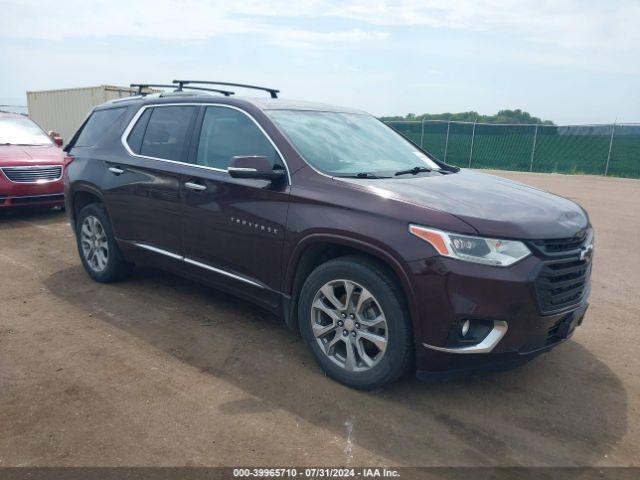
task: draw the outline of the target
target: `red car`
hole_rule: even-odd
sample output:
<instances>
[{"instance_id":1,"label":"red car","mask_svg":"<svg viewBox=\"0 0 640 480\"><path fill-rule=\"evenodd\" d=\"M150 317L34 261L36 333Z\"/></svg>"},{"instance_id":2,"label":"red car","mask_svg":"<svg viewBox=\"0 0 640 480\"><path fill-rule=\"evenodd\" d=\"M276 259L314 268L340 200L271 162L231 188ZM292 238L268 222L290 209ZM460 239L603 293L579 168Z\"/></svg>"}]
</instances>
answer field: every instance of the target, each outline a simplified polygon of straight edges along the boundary
<instances>
[{"instance_id":1,"label":"red car","mask_svg":"<svg viewBox=\"0 0 640 480\"><path fill-rule=\"evenodd\" d=\"M23 115L1 112L0 117L0 208L24 206L64 206L63 170L65 165L65 154L61 148L63 142L59 137L53 140L33 121Z\"/></svg>"}]
</instances>

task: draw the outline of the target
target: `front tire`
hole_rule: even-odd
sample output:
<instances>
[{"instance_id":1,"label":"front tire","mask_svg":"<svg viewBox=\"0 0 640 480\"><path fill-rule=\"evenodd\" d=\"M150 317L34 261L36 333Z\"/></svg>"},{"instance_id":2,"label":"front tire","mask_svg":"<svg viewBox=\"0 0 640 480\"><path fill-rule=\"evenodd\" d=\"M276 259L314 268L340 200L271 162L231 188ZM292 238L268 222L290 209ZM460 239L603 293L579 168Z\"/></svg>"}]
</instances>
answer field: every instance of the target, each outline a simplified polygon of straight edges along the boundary
<instances>
[{"instance_id":1,"label":"front tire","mask_svg":"<svg viewBox=\"0 0 640 480\"><path fill-rule=\"evenodd\" d=\"M97 282L107 283L123 279L130 275L133 269L133 265L125 261L115 240L106 210L102 204L93 203L82 208L77 217L76 226L76 235L78 251L83 265L88 274Z\"/></svg>"},{"instance_id":2,"label":"front tire","mask_svg":"<svg viewBox=\"0 0 640 480\"><path fill-rule=\"evenodd\" d=\"M321 368L333 379L351 387L359 389L372 389L386 385L396 380L408 370L413 358L412 330L403 295L396 282L380 267L368 259L359 257L343 257L323 263L309 275L301 290L298 306L298 321L302 336Z\"/></svg>"}]
</instances>

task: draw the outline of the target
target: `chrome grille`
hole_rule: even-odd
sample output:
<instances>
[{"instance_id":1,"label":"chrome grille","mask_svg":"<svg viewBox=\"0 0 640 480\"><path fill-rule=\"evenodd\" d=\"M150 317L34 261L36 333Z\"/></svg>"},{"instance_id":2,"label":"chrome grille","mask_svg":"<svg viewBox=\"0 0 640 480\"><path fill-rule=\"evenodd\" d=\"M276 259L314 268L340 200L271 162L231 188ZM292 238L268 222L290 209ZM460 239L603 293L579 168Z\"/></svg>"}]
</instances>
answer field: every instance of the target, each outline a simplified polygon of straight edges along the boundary
<instances>
[{"instance_id":1,"label":"chrome grille","mask_svg":"<svg viewBox=\"0 0 640 480\"><path fill-rule=\"evenodd\" d=\"M5 176L11 181L17 183L41 183L59 180L62 176L62 166L57 165L47 165L43 166L30 166L2 167L1 169Z\"/></svg>"},{"instance_id":2,"label":"chrome grille","mask_svg":"<svg viewBox=\"0 0 640 480\"><path fill-rule=\"evenodd\" d=\"M547 314L562 311L578 304L582 301L588 287L591 270L591 252L586 256L582 254L592 241L592 231L585 231L580 235L571 238L535 241L530 243L544 260L543 265L535 281L535 286L541 312Z\"/></svg>"}]
</instances>

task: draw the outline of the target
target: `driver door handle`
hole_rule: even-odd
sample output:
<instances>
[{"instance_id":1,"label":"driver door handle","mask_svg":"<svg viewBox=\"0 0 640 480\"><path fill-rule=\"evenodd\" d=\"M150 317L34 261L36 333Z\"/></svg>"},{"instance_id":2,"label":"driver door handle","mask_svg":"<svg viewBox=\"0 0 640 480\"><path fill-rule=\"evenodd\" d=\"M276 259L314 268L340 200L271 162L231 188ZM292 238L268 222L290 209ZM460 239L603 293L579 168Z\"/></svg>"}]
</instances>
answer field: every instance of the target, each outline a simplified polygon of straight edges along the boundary
<instances>
[{"instance_id":1,"label":"driver door handle","mask_svg":"<svg viewBox=\"0 0 640 480\"><path fill-rule=\"evenodd\" d=\"M192 182L186 182L184 185L186 188L197 191L203 191L207 189L207 186Z\"/></svg>"},{"instance_id":2,"label":"driver door handle","mask_svg":"<svg viewBox=\"0 0 640 480\"><path fill-rule=\"evenodd\" d=\"M116 175L120 175L124 173L124 170L120 168L116 167L109 167L108 170L112 173Z\"/></svg>"}]
</instances>

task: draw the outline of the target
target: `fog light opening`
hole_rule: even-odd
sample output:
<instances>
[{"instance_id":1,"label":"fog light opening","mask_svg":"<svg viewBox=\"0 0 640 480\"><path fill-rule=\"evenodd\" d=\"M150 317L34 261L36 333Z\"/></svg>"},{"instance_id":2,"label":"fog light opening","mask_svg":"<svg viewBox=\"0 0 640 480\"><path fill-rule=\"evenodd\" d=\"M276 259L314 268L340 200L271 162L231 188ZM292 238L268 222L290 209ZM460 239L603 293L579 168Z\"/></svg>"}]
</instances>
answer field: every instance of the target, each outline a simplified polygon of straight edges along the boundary
<instances>
[{"instance_id":1,"label":"fog light opening","mask_svg":"<svg viewBox=\"0 0 640 480\"><path fill-rule=\"evenodd\" d=\"M462 324L460 330L460 335L462 338L466 337L469 332L469 331L471 324L470 320L465 320Z\"/></svg>"},{"instance_id":2,"label":"fog light opening","mask_svg":"<svg viewBox=\"0 0 640 480\"><path fill-rule=\"evenodd\" d=\"M450 335L448 346L465 345L470 345L479 343L484 340L491 331L494 325L494 321L490 319L483 319L465 318L458 321L452 329Z\"/></svg>"}]
</instances>

